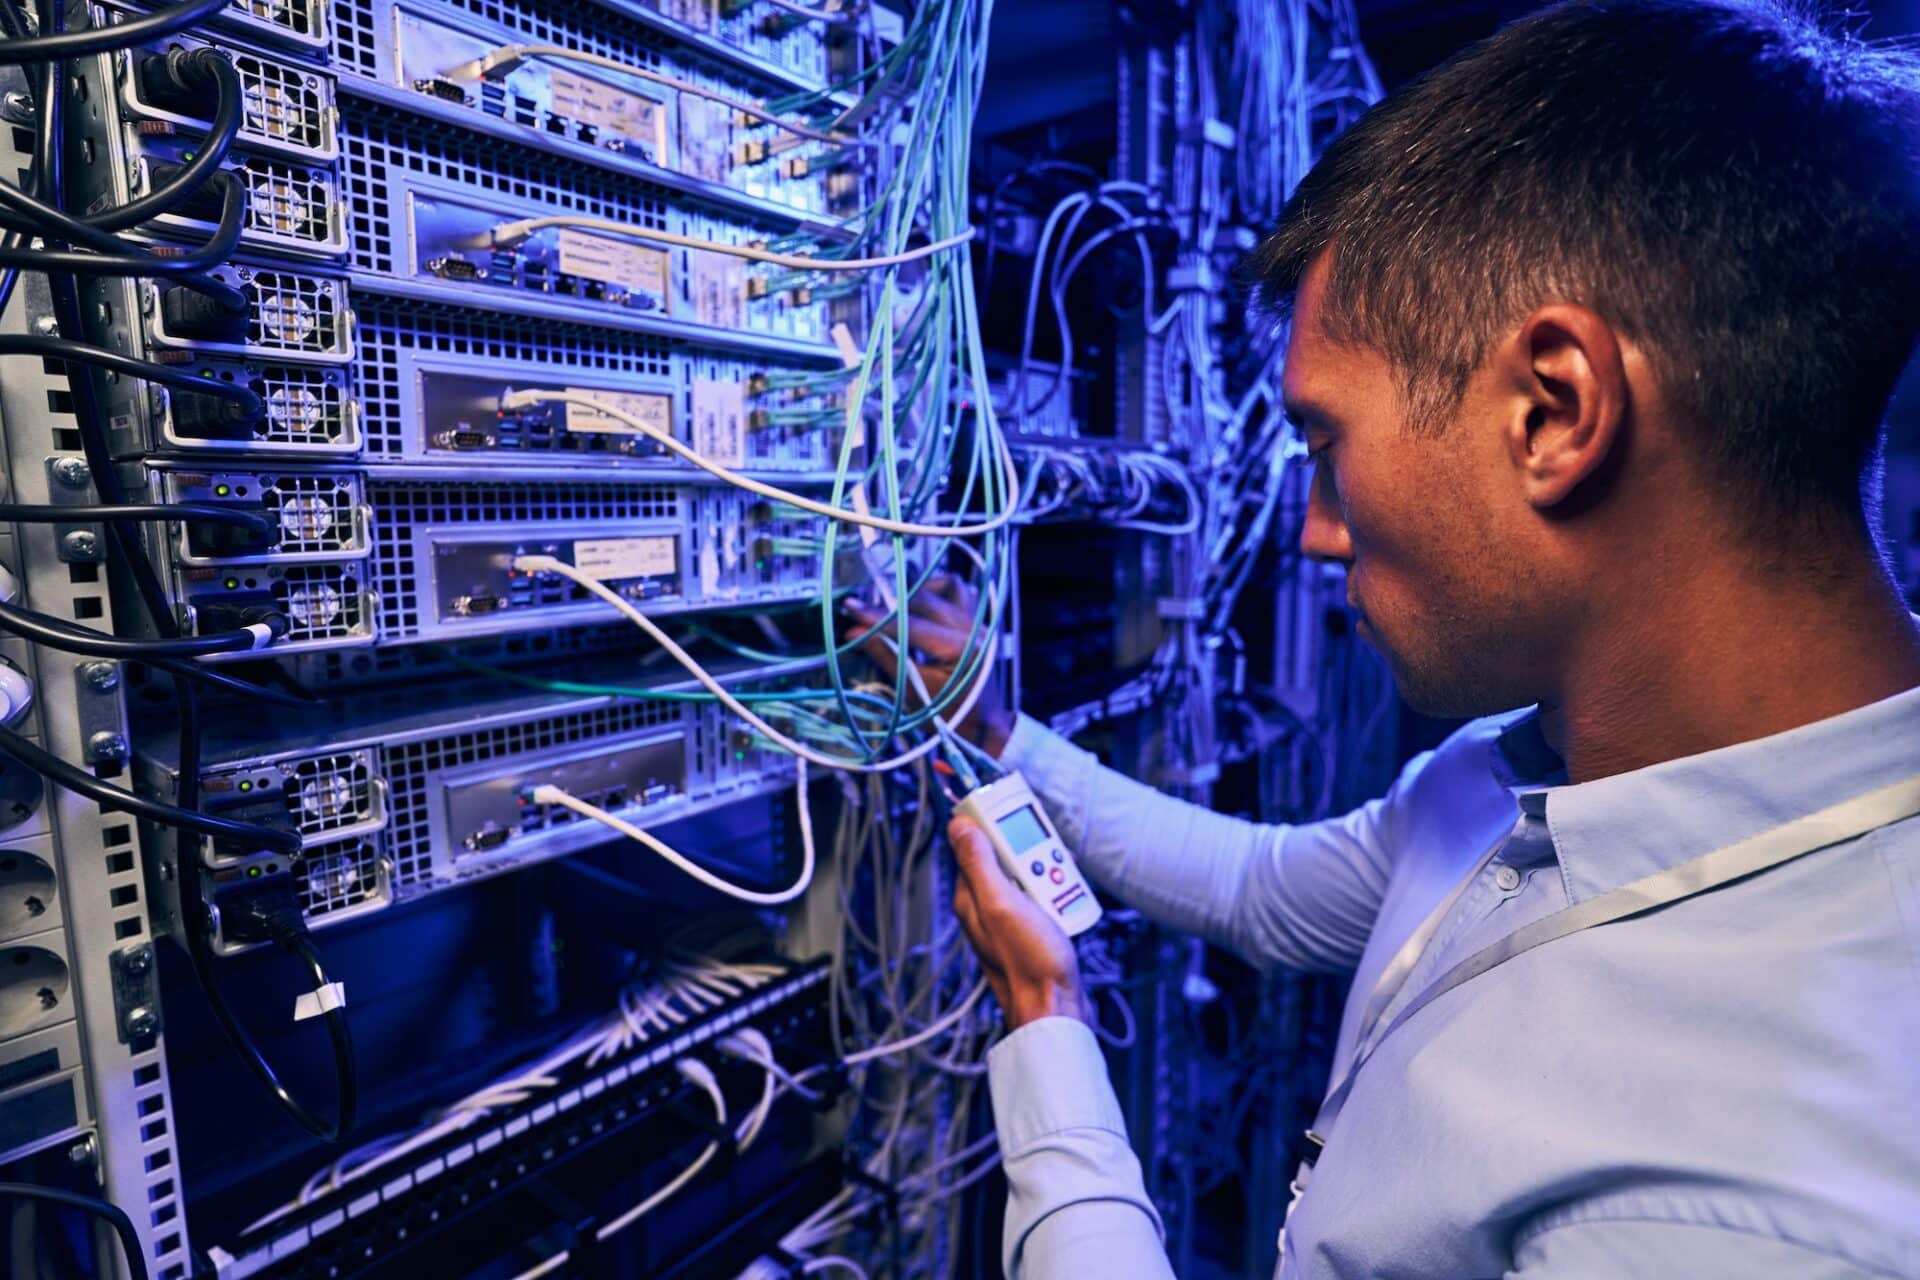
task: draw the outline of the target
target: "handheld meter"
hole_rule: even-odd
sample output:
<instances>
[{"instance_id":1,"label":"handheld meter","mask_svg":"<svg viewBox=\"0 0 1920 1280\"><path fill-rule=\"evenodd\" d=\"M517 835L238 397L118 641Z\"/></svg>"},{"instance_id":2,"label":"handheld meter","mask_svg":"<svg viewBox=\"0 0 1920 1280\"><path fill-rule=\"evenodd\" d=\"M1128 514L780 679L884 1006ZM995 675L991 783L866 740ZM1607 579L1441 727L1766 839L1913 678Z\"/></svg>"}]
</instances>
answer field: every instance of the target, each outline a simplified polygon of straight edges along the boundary
<instances>
[{"instance_id":1,"label":"handheld meter","mask_svg":"<svg viewBox=\"0 0 1920 1280\"><path fill-rule=\"evenodd\" d=\"M977 823L991 839L1002 869L1072 937L1085 931L1099 921L1103 911L1044 812L1041 802L1018 772L977 788L954 806L954 812Z\"/></svg>"}]
</instances>

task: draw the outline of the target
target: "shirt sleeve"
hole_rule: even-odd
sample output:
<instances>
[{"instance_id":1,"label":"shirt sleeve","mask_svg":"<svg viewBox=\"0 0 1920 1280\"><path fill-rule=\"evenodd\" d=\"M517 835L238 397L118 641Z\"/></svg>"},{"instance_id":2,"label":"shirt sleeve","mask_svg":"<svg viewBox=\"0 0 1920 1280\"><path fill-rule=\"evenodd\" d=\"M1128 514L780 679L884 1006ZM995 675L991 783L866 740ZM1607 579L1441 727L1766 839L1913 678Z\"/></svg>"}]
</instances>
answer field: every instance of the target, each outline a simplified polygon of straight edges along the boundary
<instances>
[{"instance_id":1,"label":"shirt sleeve","mask_svg":"<svg viewBox=\"0 0 1920 1280\"><path fill-rule=\"evenodd\" d=\"M989 1086L1009 1193L1003 1245L1003 1267L1008 1280L1064 1280L1087 1276L1125 1277L1129 1280L1174 1280L1164 1251L1162 1222L1148 1197L1097 1042L1088 1026L1073 1018L1051 1017L1034 1021L1006 1036L988 1055Z\"/></svg>"},{"instance_id":2,"label":"shirt sleeve","mask_svg":"<svg viewBox=\"0 0 1920 1280\"><path fill-rule=\"evenodd\" d=\"M1089 877L1113 895L1158 922L1232 950L1258 968L1349 973L1359 962L1384 898L1394 861L1397 804L1429 756L1415 757L1387 795L1341 817L1297 826L1255 824L1176 800L1124 777L1030 718L1020 716L1000 761L1021 773L1046 803L1049 814Z\"/></svg>"},{"instance_id":3,"label":"shirt sleeve","mask_svg":"<svg viewBox=\"0 0 1920 1280\"><path fill-rule=\"evenodd\" d=\"M1580 1280L1598 1275L1630 1280L1685 1276L1693 1280L1749 1280L1787 1276L1797 1280L1878 1280L1888 1274L1821 1251L1773 1237L1714 1225L1662 1220L1617 1219L1575 1222L1523 1236L1505 1280Z\"/></svg>"}]
</instances>

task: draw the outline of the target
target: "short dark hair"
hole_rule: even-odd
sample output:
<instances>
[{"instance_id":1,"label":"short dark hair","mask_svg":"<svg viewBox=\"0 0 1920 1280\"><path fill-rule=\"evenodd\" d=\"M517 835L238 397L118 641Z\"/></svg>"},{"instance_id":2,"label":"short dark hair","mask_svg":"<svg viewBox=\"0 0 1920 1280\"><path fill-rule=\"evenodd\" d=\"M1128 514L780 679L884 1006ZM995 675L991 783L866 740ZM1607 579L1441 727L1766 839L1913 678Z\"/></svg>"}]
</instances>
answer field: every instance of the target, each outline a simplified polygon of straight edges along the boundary
<instances>
[{"instance_id":1,"label":"short dark hair","mask_svg":"<svg viewBox=\"0 0 1920 1280\"><path fill-rule=\"evenodd\" d=\"M1380 350L1397 370L1415 429L1445 421L1498 332L1549 300L1586 304L1647 349L1657 375L1742 502L1762 501L1776 515L1859 513L1863 477L1877 462L1886 407L1920 331L1920 68L1910 51L1867 44L1780 4L1670 0L1571 0L1521 19L1393 94L1330 145L1244 271L1262 302L1284 314L1310 263L1327 251L1330 334Z\"/></svg>"}]
</instances>

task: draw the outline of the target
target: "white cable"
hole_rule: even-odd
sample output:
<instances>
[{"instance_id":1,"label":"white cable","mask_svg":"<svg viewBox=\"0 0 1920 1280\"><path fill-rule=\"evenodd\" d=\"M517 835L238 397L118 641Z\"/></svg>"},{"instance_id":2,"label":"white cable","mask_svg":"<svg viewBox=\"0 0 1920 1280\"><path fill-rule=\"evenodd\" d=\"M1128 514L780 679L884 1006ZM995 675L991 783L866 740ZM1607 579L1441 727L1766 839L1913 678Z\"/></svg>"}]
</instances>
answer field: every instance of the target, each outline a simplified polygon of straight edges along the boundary
<instances>
[{"instance_id":1,"label":"white cable","mask_svg":"<svg viewBox=\"0 0 1920 1280\"><path fill-rule=\"evenodd\" d=\"M540 230L555 227L595 230L636 240L701 250L803 271L863 271L892 267L918 261L969 242L976 235L973 227L914 249L888 255L847 259L823 258L812 255L780 253L755 247L700 238L621 221L580 214L562 214L528 218L502 223L489 233L486 248L513 248Z\"/></svg>"},{"instance_id":2,"label":"white cable","mask_svg":"<svg viewBox=\"0 0 1920 1280\"><path fill-rule=\"evenodd\" d=\"M831 519L906 536L953 538L983 535L1009 524L1017 509L1011 502L1006 510L980 523L943 525L909 523L840 508L752 479L712 461L672 435L620 407L580 392L556 390L523 390L502 395L498 405L503 411L547 403L575 404L596 410L628 425L635 433L644 435L713 476L748 492ZM1020 481L1012 454L1003 438L996 437L1005 473L1008 498L1020 491ZM536 556L520 559L544 559Z\"/></svg>"},{"instance_id":3,"label":"white cable","mask_svg":"<svg viewBox=\"0 0 1920 1280\"><path fill-rule=\"evenodd\" d=\"M553 572L570 580L610 604L642 629L724 706L764 736L800 759L829 768L864 773L890 772L928 754L942 742L936 734L892 759L868 763L836 758L817 751L778 730L726 690L709 672L668 634L625 598L573 566L547 555L515 556L512 568L526 573ZM963 722L985 689L990 676L983 674L951 717L956 722ZM983 656L984 672L990 673L998 640L997 630L990 633ZM803 831L811 825L803 821Z\"/></svg>"},{"instance_id":4,"label":"white cable","mask_svg":"<svg viewBox=\"0 0 1920 1280\"><path fill-rule=\"evenodd\" d=\"M845 1271L861 1280L869 1280L868 1273L854 1259L841 1255L826 1255L804 1262L800 1269L801 1275L811 1275L838 1268Z\"/></svg>"},{"instance_id":5,"label":"white cable","mask_svg":"<svg viewBox=\"0 0 1920 1280\"><path fill-rule=\"evenodd\" d=\"M861 145L857 140L817 130L785 120L769 111L763 104L730 96L694 83L639 67L611 58L563 46L544 44L510 44L444 72L444 78L456 84L480 80L497 71L509 73L528 58L551 58L586 63L717 102L801 137L827 143Z\"/></svg>"},{"instance_id":6,"label":"white cable","mask_svg":"<svg viewBox=\"0 0 1920 1280\"><path fill-rule=\"evenodd\" d=\"M798 759L796 793L803 848L803 865L793 885L770 893L744 888L713 874L650 833L555 786L546 783L533 788L530 797L534 804L555 804L601 824L650 849L694 880L734 899L755 905L772 906L789 903L806 891L814 873L815 853L807 795L806 760ZM717 997L706 996L707 1003L717 1003Z\"/></svg>"},{"instance_id":7,"label":"white cable","mask_svg":"<svg viewBox=\"0 0 1920 1280\"><path fill-rule=\"evenodd\" d=\"M982 976L961 1005L915 1034L896 1041L873 1046L847 1055L842 1060L844 1065L856 1065L877 1058L903 1052L936 1037L950 1029L970 1012L987 989L987 980Z\"/></svg>"},{"instance_id":8,"label":"white cable","mask_svg":"<svg viewBox=\"0 0 1920 1280\"><path fill-rule=\"evenodd\" d=\"M718 1151L720 1143L711 1141L698 1157L676 1177L637 1205L598 1228L595 1234L596 1240L604 1241L657 1207L693 1180ZM696 1059L681 1059L674 1064L682 1076L702 1089L713 1102L716 1123L724 1126L728 1120L725 1099L711 1070Z\"/></svg>"}]
</instances>

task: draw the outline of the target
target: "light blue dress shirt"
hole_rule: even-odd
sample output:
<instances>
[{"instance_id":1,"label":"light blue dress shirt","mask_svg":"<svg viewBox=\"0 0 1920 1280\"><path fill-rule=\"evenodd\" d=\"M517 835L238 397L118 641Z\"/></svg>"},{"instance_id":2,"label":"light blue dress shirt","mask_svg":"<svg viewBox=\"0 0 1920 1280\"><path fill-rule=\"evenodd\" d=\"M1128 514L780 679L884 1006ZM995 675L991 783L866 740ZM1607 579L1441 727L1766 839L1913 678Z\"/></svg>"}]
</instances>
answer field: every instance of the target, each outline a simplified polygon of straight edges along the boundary
<instances>
[{"instance_id":1,"label":"light blue dress shirt","mask_svg":"<svg viewBox=\"0 0 1920 1280\"><path fill-rule=\"evenodd\" d=\"M1684 902L1547 943L1441 997L1384 1040L1360 1073L1291 1220L1281 1276L1303 1280L1686 1278L1920 1277L1920 819L1907 819ZM1920 689L1786 733L1580 785L1569 785L1530 713L1477 721L1409 764L1386 796L1340 818L1297 827L1257 826L1174 801L1100 766L1093 757L1023 717L1002 759L1035 786L1087 873L1112 896L1161 922L1232 949L1254 965L1356 975L1336 1048L1335 1079L1353 1055L1358 1013L1400 945L1496 843L1501 849L1454 903L1382 1021L1454 963L1549 913L1920 771ZM1096 1041L1080 1022L1049 1017L1014 1031L990 1052L990 1082L1010 1190L1003 1259L1014 1280L1162 1277L1172 1274Z\"/></svg>"}]
</instances>

